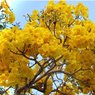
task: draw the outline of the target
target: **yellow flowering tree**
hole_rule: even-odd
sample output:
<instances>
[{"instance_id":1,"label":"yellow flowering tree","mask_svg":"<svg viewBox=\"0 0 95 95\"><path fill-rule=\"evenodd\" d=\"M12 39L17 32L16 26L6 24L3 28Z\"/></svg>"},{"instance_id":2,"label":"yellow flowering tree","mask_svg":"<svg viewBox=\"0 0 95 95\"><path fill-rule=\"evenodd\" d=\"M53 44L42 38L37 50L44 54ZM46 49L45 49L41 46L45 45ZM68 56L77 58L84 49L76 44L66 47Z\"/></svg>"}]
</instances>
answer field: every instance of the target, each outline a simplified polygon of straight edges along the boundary
<instances>
[{"instance_id":1,"label":"yellow flowering tree","mask_svg":"<svg viewBox=\"0 0 95 95\"><path fill-rule=\"evenodd\" d=\"M21 29L17 26L14 26L10 28L1 29L0 32L0 88L0 95L10 95L11 91L10 92L10 88L14 88L14 95L36 95L34 91L40 92L44 95L75 95L80 93L92 95L95 95L95 23L91 21L88 17L88 8L81 3L78 3L76 6L67 4L66 1L62 0L56 3L52 0L50 0L45 8L42 12L38 12L37 10L34 10L32 14L28 14L28 20L23 29ZM0 12L5 16L4 18L4 22L11 24L14 22L15 18L14 14L11 10L6 1L7 0L3 0L0 6Z\"/></svg>"}]
</instances>

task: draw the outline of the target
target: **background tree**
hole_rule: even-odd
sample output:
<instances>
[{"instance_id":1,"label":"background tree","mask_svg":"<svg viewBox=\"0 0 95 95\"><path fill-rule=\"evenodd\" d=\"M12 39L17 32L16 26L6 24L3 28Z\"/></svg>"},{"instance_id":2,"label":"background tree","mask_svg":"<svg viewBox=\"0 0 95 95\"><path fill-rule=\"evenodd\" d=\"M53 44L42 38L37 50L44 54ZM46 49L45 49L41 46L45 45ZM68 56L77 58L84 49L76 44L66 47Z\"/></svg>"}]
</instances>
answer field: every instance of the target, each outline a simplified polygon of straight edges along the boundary
<instances>
[{"instance_id":1,"label":"background tree","mask_svg":"<svg viewBox=\"0 0 95 95\"><path fill-rule=\"evenodd\" d=\"M39 12L35 9L31 15L26 15L28 16L28 20L26 24L23 29L19 29L18 25L11 28L6 28L0 31L0 83L1 89L0 91L1 95L6 95L11 93L10 88L14 88L14 95L36 95L35 93L33 94L33 89L38 90L36 91L41 92L45 95L75 95L80 93L92 95L95 95L95 23L92 22L88 17L88 8L81 3L77 4L76 6L67 4L64 0L60 1L56 3L53 1L49 1L47 5L43 11ZM1 3L0 11L5 15L4 21L12 24L15 19L15 17L13 13L5 0Z\"/></svg>"}]
</instances>

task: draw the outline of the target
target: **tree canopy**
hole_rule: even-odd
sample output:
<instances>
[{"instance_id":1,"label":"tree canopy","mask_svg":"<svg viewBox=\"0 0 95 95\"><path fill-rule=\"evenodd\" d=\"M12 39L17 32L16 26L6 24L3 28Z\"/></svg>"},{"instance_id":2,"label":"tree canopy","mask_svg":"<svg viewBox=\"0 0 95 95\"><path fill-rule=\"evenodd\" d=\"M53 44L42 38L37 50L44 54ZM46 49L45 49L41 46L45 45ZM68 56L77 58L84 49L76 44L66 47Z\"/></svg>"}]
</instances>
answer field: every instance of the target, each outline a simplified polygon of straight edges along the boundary
<instances>
[{"instance_id":1,"label":"tree canopy","mask_svg":"<svg viewBox=\"0 0 95 95\"><path fill-rule=\"evenodd\" d=\"M56 3L52 0L50 0L45 8L40 12L36 10L34 10L32 14L26 14L27 22L25 25L22 29L17 25L13 25L13 23L15 20L15 16L11 9L7 3L6 0L2 0L2 2L0 6L0 11L1 15L0 17L0 21L2 21L2 25L0 26L6 25L6 27L0 28L0 88L0 95L10 95L11 91L10 92L10 88L14 88L14 95L36 95L34 91L33 93L34 88L37 92L40 92L44 94L42 95L76 95L80 93L92 95L95 95L95 23L89 19L88 12L88 8L81 3L76 4L78 5L67 4L65 0L61 0ZM11 27L7 27L8 24L12 25L13 26Z\"/></svg>"}]
</instances>

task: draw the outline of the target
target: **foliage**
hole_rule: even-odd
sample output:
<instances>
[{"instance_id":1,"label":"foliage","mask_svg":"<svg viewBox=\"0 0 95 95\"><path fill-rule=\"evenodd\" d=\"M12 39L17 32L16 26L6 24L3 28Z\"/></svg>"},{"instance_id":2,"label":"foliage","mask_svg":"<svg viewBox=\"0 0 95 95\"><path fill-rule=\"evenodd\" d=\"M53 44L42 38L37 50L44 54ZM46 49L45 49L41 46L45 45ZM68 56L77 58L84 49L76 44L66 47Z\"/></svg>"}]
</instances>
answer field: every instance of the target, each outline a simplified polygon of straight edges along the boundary
<instances>
[{"instance_id":1,"label":"foliage","mask_svg":"<svg viewBox=\"0 0 95 95\"><path fill-rule=\"evenodd\" d=\"M78 3L76 6L67 4L66 1L60 0L60 1L56 3L52 0L50 0L47 5L43 11L39 12L35 9L32 14L28 15L28 20L23 29L21 29L17 26L13 26L12 28L6 28L1 30L0 33L0 86L5 88L1 88L0 93L3 95L10 93L8 89L12 88L15 90L13 95L33 95L33 89L35 89L39 92L41 92L45 95L75 95L81 93L86 94L95 95L95 23L91 21L88 17L88 8L81 3ZM5 15L5 17L4 21L11 24L15 21L15 17L13 13L5 0L1 3L0 11Z\"/></svg>"}]
</instances>

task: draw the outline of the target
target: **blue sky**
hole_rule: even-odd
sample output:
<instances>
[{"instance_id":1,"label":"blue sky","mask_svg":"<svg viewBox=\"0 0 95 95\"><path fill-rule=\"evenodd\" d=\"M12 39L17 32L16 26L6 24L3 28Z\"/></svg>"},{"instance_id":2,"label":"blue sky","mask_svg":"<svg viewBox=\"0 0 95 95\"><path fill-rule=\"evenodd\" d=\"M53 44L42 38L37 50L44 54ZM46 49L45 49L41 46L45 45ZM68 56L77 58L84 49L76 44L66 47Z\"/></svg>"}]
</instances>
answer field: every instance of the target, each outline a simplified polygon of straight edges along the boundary
<instances>
[{"instance_id":1,"label":"blue sky","mask_svg":"<svg viewBox=\"0 0 95 95\"><path fill-rule=\"evenodd\" d=\"M47 5L48 0L6 0L8 1L16 16L16 20L17 22L21 22L21 26L23 26L25 24L25 20L23 16L24 15L28 13L31 14L34 9L36 9L40 11ZM67 0L67 3L70 4L74 4L75 5L79 2L81 2L89 8L89 18L95 22L95 0Z\"/></svg>"}]
</instances>

